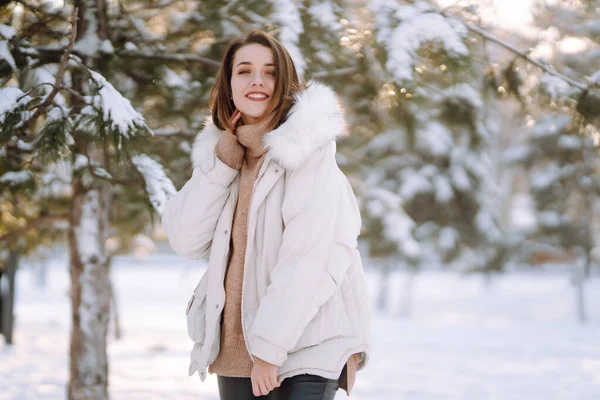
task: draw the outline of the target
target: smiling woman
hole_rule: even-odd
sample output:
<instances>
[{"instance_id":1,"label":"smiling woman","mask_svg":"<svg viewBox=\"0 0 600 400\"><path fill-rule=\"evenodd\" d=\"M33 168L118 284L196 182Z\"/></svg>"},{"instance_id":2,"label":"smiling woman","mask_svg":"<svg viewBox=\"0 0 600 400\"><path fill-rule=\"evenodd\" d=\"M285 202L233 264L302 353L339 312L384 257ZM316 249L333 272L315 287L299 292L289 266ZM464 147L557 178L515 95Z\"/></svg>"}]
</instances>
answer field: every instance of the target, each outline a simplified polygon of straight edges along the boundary
<instances>
[{"instance_id":1,"label":"smiling woman","mask_svg":"<svg viewBox=\"0 0 600 400\"><path fill-rule=\"evenodd\" d=\"M195 343L191 354L190 375L198 372L203 381L207 372L217 375L221 400L247 400L265 396L271 400L333 400L339 387L351 392L357 371L366 365L370 351L370 309L362 265L357 243L361 222L355 195L335 160L335 140L347 133L338 98L330 88L315 81L301 87L292 59L280 43L265 32L254 31L230 44L211 95L212 119L196 139L192 153L194 171L191 180L168 201L162 216L163 225L172 248L178 253L191 258L209 257L209 265L186 308L189 336Z\"/></svg>"},{"instance_id":2,"label":"smiling woman","mask_svg":"<svg viewBox=\"0 0 600 400\"><path fill-rule=\"evenodd\" d=\"M236 109L241 112L243 124L263 122L272 115L270 123L266 126L266 130L272 130L283 120L295 102L294 97L302 88L291 57L285 48L271 36L260 31L252 31L244 38L238 38L231 43L222 60L222 67L210 96L210 103L214 125L221 130L235 131L235 127L231 125L232 121L231 117Z\"/></svg>"}]
</instances>

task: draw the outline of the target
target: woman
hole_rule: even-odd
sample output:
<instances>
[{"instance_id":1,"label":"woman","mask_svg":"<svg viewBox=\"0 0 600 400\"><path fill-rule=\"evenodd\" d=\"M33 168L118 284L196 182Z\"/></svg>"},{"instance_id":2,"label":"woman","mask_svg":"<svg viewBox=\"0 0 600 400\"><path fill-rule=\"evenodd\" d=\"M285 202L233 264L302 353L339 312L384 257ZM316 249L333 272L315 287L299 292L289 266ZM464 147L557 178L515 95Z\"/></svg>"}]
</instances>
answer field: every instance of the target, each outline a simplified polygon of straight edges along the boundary
<instances>
[{"instance_id":1,"label":"woman","mask_svg":"<svg viewBox=\"0 0 600 400\"><path fill-rule=\"evenodd\" d=\"M362 266L357 244L361 221L355 197L348 182L335 162L335 139L344 135L345 125L337 97L330 88L316 82L301 88L291 57L278 41L262 31L252 31L245 37L233 41L227 50L210 99L212 119L198 136L192 149L193 175L180 191L168 200L161 220L174 252L192 258L209 257L209 265L187 306L188 333L195 343L191 353L190 375L197 371L203 381L207 371L216 374L221 400L243 400L263 396L272 399L290 400L333 399L339 386L350 392L357 371L367 364L370 348L370 314Z\"/></svg>"}]
</instances>

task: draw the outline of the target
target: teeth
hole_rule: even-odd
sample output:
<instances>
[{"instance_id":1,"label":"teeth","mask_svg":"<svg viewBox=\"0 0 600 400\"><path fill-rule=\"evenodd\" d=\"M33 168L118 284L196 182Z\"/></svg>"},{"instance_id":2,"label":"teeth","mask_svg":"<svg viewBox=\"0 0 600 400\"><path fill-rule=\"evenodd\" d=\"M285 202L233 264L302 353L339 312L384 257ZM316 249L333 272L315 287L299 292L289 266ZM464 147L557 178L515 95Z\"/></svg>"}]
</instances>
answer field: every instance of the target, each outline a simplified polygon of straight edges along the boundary
<instances>
[{"instance_id":1,"label":"teeth","mask_svg":"<svg viewBox=\"0 0 600 400\"><path fill-rule=\"evenodd\" d=\"M266 95L256 94L250 94L247 97L259 99L268 97Z\"/></svg>"}]
</instances>

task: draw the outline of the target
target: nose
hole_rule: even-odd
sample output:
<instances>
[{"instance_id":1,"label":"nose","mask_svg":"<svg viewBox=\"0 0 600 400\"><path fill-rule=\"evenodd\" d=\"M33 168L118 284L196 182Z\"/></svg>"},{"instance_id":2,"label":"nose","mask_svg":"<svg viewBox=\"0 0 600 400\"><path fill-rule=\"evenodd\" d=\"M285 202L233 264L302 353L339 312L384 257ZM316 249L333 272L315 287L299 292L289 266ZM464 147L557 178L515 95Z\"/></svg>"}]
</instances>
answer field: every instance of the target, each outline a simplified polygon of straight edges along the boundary
<instances>
[{"instance_id":1,"label":"nose","mask_svg":"<svg viewBox=\"0 0 600 400\"><path fill-rule=\"evenodd\" d=\"M262 77L260 73L255 73L253 76L251 84L253 87L256 86L263 86L263 82Z\"/></svg>"}]
</instances>

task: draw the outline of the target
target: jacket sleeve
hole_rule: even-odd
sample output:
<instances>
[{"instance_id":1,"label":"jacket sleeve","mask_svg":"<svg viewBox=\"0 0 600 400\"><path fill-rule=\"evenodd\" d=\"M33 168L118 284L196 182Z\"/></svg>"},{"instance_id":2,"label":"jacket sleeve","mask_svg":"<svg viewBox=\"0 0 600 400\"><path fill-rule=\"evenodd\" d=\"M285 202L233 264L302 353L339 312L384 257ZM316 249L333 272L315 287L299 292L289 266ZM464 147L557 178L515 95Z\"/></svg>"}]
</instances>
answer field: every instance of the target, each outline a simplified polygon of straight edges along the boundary
<instances>
[{"instance_id":1,"label":"jacket sleeve","mask_svg":"<svg viewBox=\"0 0 600 400\"><path fill-rule=\"evenodd\" d=\"M274 365L281 365L287 359L287 354L296 344L308 324L315 316L322 305L331 298L344 279L348 267L352 261L353 249L360 231L360 216L354 195L346 178L337 166L332 144L317 151L300 169L288 173L282 211L285 227L276 265L272 271L270 284L260 303L253 323L248 333L248 343L251 354Z\"/></svg>"},{"instance_id":2,"label":"jacket sleeve","mask_svg":"<svg viewBox=\"0 0 600 400\"><path fill-rule=\"evenodd\" d=\"M163 227L171 247L176 253L192 259L202 258L208 255L216 227L217 222L229 195L229 187L239 171L230 167L213 154L213 155L199 166L194 167L192 176L178 192L169 198L165 207L161 218Z\"/></svg>"}]
</instances>

